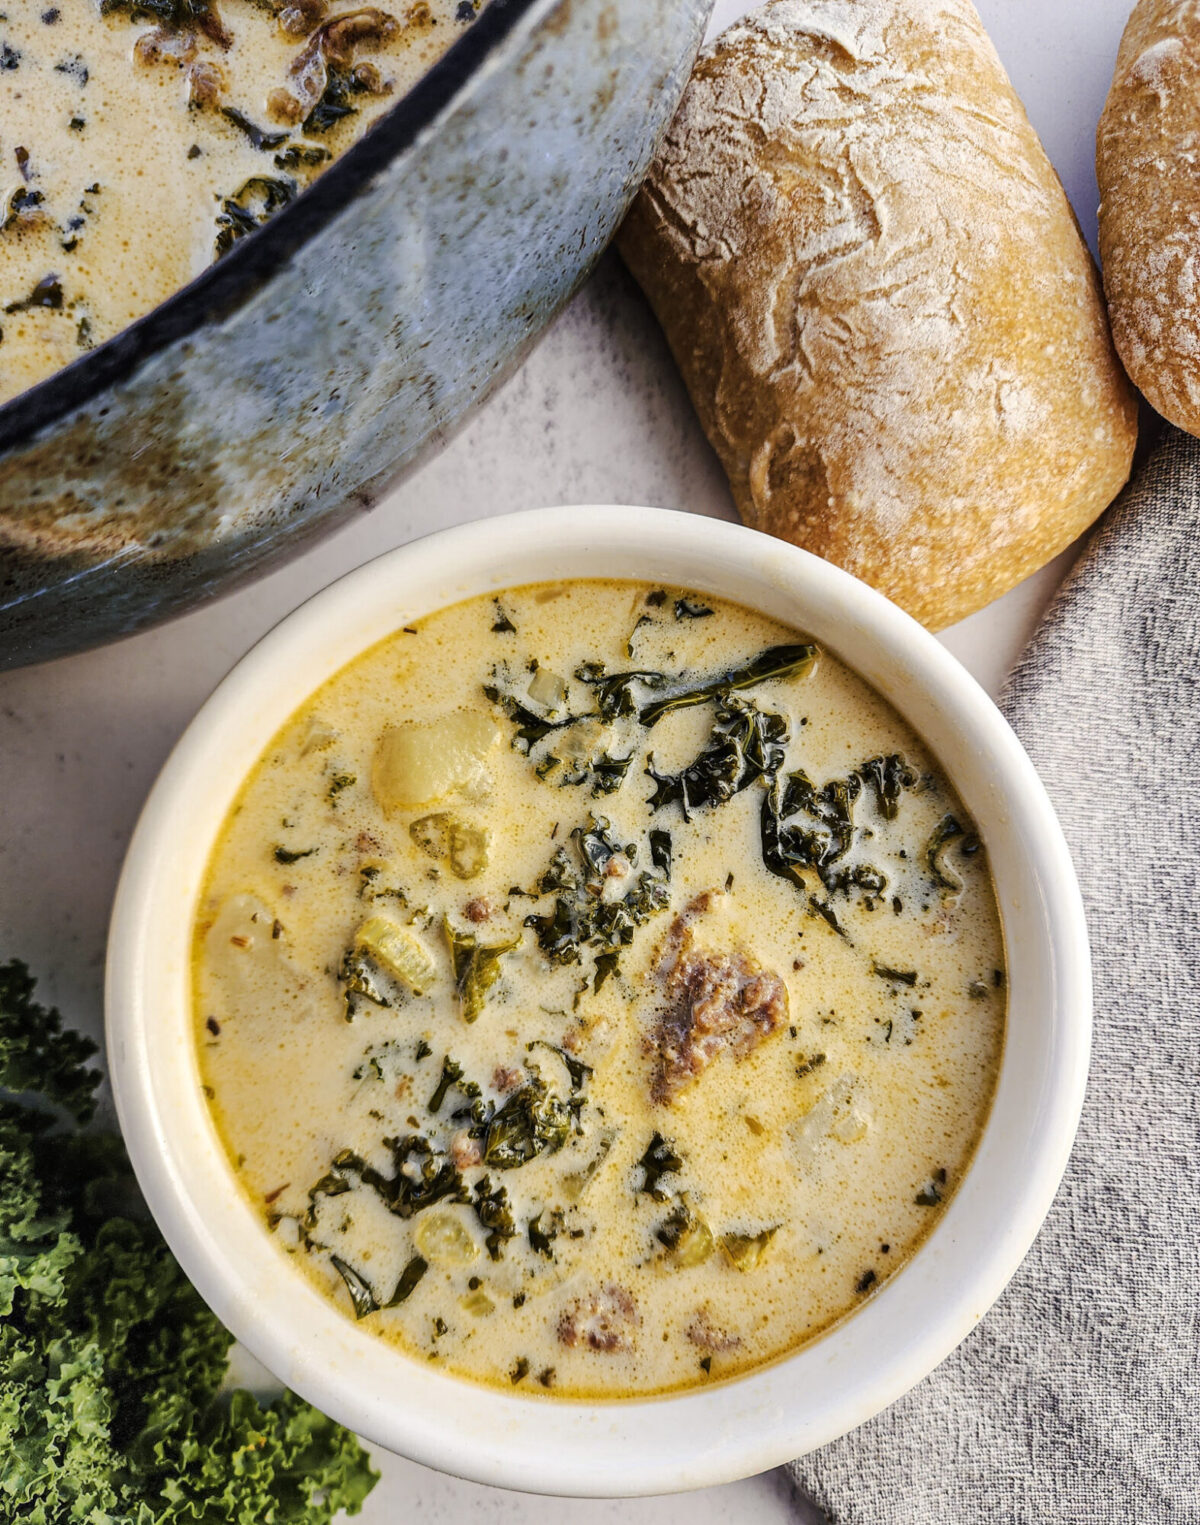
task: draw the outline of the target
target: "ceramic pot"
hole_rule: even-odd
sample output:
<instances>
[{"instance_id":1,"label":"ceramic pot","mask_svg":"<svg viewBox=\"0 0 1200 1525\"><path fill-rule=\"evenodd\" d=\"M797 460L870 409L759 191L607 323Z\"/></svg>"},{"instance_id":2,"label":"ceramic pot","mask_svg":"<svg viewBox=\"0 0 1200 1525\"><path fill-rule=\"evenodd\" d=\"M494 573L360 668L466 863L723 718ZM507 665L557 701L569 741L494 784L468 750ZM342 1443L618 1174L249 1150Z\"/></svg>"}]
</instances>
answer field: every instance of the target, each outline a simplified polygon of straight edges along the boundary
<instances>
[{"instance_id":1,"label":"ceramic pot","mask_svg":"<svg viewBox=\"0 0 1200 1525\"><path fill-rule=\"evenodd\" d=\"M266 226L177 294L101 347L0 408L0 666L16 666L87 648L160 622L273 567L372 502L386 483L411 467L506 376L574 291L610 239L681 96L713 0L492 0L479 19L369 134Z\"/></svg>"}]
</instances>

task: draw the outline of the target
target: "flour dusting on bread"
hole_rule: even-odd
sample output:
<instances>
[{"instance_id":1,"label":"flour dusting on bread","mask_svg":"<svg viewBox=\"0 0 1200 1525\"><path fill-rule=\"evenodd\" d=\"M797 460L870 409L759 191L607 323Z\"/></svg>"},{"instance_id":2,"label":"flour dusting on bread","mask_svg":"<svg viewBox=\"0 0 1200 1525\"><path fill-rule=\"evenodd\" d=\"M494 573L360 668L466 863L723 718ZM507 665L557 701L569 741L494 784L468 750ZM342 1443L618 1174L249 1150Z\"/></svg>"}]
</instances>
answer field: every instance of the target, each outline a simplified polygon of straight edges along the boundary
<instances>
[{"instance_id":1,"label":"flour dusting on bread","mask_svg":"<svg viewBox=\"0 0 1200 1525\"><path fill-rule=\"evenodd\" d=\"M935 627L967 614L1049 559L1101 511L1127 476L1136 425L1132 399L1113 354L1095 273L1059 184L969 0L776 0L729 29L702 53L683 104L621 235L621 250L654 305L746 521L821 553L871 581Z\"/></svg>"}]
</instances>

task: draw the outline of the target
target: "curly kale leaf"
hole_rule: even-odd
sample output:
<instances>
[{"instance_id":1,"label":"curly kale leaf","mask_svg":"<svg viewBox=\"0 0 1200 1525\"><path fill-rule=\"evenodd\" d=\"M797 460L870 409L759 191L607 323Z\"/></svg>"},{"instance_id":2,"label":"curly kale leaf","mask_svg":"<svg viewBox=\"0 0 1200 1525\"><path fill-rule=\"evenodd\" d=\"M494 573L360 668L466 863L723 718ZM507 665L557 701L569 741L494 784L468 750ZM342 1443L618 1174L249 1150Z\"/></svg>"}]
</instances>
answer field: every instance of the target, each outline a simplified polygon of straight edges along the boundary
<instances>
[{"instance_id":1,"label":"curly kale leaf","mask_svg":"<svg viewBox=\"0 0 1200 1525\"><path fill-rule=\"evenodd\" d=\"M59 1011L43 1006L33 998L35 983L25 963L13 960L0 965L0 1089L13 1093L38 1093L54 1106L63 1109L80 1122L86 1122L94 1113L94 1092L100 1081L99 1071L85 1068L86 1061L96 1052L96 1045L82 1034L64 1029Z\"/></svg>"},{"instance_id":2,"label":"curly kale leaf","mask_svg":"<svg viewBox=\"0 0 1200 1525\"><path fill-rule=\"evenodd\" d=\"M112 1136L49 1133L45 1111L17 1100L0 1104L0 1518L40 1525L198 1525L202 1522L290 1522L294 1525L325 1525L340 1508L356 1513L376 1478L355 1438L288 1392L268 1406L242 1391L222 1395L230 1336L206 1308L151 1224L113 1210L138 1198L119 1140ZM81 1065L92 1049L31 999L33 986L23 966L4 965L4 998L0 1003L0 1079L84 1116L97 1079Z\"/></svg>"}]
</instances>

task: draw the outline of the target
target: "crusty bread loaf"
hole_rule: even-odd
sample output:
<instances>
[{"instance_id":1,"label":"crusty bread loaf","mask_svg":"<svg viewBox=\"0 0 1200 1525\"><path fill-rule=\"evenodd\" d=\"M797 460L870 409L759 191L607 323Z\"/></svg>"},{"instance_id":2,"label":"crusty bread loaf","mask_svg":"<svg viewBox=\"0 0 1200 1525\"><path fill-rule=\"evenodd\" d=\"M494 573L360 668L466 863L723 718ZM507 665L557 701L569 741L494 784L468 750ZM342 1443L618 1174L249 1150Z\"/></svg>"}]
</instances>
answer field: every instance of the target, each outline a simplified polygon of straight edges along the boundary
<instances>
[{"instance_id":1,"label":"crusty bread loaf","mask_svg":"<svg viewBox=\"0 0 1200 1525\"><path fill-rule=\"evenodd\" d=\"M619 236L619 247L662 323L706 432L722 460L745 521L817 552L871 582L934 629L980 608L1054 556L1100 513L1126 479L1135 441L1136 403L1112 349L1098 280L1067 200L969 0L773 0L703 51L677 117Z\"/></svg>"},{"instance_id":2,"label":"crusty bread loaf","mask_svg":"<svg viewBox=\"0 0 1200 1525\"><path fill-rule=\"evenodd\" d=\"M1129 20L1120 45L1112 84L1097 132L1097 175L1101 196L1099 219L1101 260L1114 340L1130 376L1156 409L1177 426L1200 436L1200 179L1196 168L1200 144L1200 6L1193 0L1141 0Z\"/></svg>"}]
</instances>

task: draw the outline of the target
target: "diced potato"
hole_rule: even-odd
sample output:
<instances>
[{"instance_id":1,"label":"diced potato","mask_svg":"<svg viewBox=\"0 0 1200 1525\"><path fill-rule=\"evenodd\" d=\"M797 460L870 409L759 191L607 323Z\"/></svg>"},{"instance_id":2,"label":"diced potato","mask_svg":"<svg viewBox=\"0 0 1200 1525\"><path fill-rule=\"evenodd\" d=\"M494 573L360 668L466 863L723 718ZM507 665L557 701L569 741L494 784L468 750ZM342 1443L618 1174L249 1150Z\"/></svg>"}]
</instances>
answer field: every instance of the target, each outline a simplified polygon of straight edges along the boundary
<instances>
[{"instance_id":1,"label":"diced potato","mask_svg":"<svg viewBox=\"0 0 1200 1525\"><path fill-rule=\"evenodd\" d=\"M309 718L299 743L299 756L303 757L327 749L336 739L339 734L336 729L318 715L312 714Z\"/></svg>"},{"instance_id":2,"label":"diced potato","mask_svg":"<svg viewBox=\"0 0 1200 1525\"><path fill-rule=\"evenodd\" d=\"M305 990L305 981L289 956L282 926L268 906L254 894L240 893L226 898L206 936L209 969L217 984L223 987L232 1011L265 1000L296 1001Z\"/></svg>"},{"instance_id":3,"label":"diced potato","mask_svg":"<svg viewBox=\"0 0 1200 1525\"><path fill-rule=\"evenodd\" d=\"M478 1258L479 1249L469 1231L458 1216L448 1211L423 1213L413 1236L415 1247L427 1260L436 1265L451 1268L466 1266Z\"/></svg>"},{"instance_id":4,"label":"diced potato","mask_svg":"<svg viewBox=\"0 0 1200 1525\"><path fill-rule=\"evenodd\" d=\"M372 789L383 810L392 811L431 803L457 791L475 789L486 779L485 757L500 738L500 729L494 717L479 711L458 711L433 722L407 722L385 729L377 744L372 769Z\"/></svg>"},{"instance_id":5,"label":"diced potato","mask_svg":"<svg viewBox=\"0 0 1200 1525\"><path fill-rule=\"evenodd\" d=\"M375 916L362 923L355 935L355 945L389 973L406 984L418 995L423 994L436 978L436 969L428 953L413 933L385 917Z\"/></svg>"},{"instance_id":6,"label":"diced potato","mask_svg":"<svg viewBox=\"0 0 1200 1525\"><path fill-rule=\"evenodd\" d=\"M459 1306L467 1313L473 1317L484 1317L495 1311L495 1304L482 1288L478 1288L459 1299Z\"/></svg>"}]
</instances>

